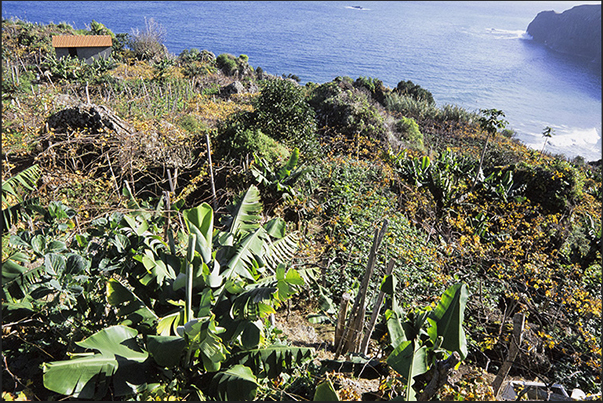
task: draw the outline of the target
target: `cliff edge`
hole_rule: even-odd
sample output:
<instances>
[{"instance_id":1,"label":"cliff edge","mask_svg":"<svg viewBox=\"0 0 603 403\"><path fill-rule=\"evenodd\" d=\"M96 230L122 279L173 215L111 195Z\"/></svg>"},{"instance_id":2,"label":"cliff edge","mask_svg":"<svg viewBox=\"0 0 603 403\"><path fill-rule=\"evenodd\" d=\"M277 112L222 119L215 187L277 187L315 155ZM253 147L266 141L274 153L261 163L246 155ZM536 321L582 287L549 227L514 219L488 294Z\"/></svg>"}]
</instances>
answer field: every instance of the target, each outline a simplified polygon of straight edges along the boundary
<instances>
[{"instance_id":1,"label":"cliff edge","mask_svg":"<svg viewBox=\"0 0 603 403\"><path fill-rule=\"evenodd\" d=\"M553 50L572 55L588 58L597 64L601 66L601 4L596 5L579 5L560 13L553 11L541 11L528 26L527 33L532 36L533 40L544 44Z\"/></svg>"}]
</instances>

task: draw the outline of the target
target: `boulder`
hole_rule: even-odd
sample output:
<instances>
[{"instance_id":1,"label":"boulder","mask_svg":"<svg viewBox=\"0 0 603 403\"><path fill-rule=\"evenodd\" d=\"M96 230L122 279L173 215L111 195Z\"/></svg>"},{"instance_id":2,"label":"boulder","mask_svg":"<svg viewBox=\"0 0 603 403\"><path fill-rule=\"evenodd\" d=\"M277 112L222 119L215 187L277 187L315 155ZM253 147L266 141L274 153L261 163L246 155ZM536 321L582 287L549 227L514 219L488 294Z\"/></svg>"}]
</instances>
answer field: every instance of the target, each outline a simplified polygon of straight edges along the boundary
<instances>
[{"instance_id":1,"label":"boulder","mask_svg":"<svg viewBox=\"0 0 603 403\"><path fill-rule=\"evenodd\" d=\"M56 133L64 133L76 130L87 130L88 132L95 133L113 131L120 135L125 135L131 133L132 131L128 124L116 115L108 108L102 105L80 103L78 104L71 104L66 108L48 117L46 126L46 130L52 130Z\"/></svg>"},{"instance_id":2,"label":"boulder","mask_svg":"<svg viewBox=\"0 0 603 403\"><path fill-rule=\"evenodd\" d=\"M541 11L527 27L527 33L537 42L542 43L553 50L571 55L585 58L601 66L601 4L596 5L579 5L560 13L553 11Z\"/></svg>"},{"instance_id":3,"label":"boulder","mask_svg":"<svg viewBox=\"0 0 603 403\"><path fill-rule=\"evenodd\" d=\"M235 81L230 84L221 88L220 91L220 95L224 97L228 97L235 94L239 94L245 92L245 88L243 85L240 81Z\"/></svg>"}]
</instances>

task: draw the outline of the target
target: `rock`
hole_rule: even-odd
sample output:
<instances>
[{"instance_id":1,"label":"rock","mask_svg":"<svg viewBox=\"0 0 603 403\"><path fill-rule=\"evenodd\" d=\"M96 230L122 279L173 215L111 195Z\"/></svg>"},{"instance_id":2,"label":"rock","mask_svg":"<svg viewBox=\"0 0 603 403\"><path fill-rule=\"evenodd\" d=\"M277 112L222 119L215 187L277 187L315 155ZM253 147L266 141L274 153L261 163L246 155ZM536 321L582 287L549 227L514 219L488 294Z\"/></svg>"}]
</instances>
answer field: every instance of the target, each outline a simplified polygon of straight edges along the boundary
<instances>
[{"instance_id":1,"label":"rock","mask_svg":"<svg viewBox=\"0 0 603 403\"><path fill-rule=\"evenodd\" d=\"M584 57L601 66L601 4L597 5L579 5L560 13L553 11L541 11L527 27L527 33L537 42L542 43L553 50L575 56Z\"/></svg>"},{"instance_id":2,"label":"rock","mask_svg":"<svg viewBox=\"0 0 603 403\"><path fill-rule=\"evenodd\" d=\"M245 92L245 88L240 81L234 81L234 82L226 86L222 87L220 91L220 95L224 97L228 97L235 94L239 94Z\"/></svg>"},{"instance_id":3,"label":"rock","mask_svg":"<svg viewBox=\"0 0 603 403\"><path fill-rule=\"evenodd\" d=\"M93 133L97 133L103 131L113 131L120 135L125 135L131 133L132 131L128 124L116 115L109 109L105 106L101 105L79 103L75 104L70 100L61 99L56 102L64 102L70 106L48 117L46 128L52 130L57 133L64 133L75 130L87 130Z\"/></svg>"}]
</instances>

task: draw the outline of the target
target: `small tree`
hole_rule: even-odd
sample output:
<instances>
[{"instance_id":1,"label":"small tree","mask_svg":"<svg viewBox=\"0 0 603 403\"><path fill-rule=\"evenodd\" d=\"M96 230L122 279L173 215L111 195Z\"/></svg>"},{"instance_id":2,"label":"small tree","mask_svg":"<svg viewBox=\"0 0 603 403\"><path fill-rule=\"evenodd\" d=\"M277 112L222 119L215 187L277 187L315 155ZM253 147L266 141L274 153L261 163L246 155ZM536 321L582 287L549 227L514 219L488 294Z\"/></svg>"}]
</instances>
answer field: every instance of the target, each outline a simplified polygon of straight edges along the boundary
<instances>
[{"instance_id":1,"label":"small tree","mask_svg":"<svg viewBox=\"0 0 603 403\"><path fill-rule=\"evenodd\" d=\"M473 190L476 185L480 175L482 172L482 167L488 143L491 137L494 137L499 130L504 130L508 122L502 118L506 117L503 111L496 109L480 109L480 113L482 116L478 119L481 130L487 134L486 141L480 157L479 165L476 174L471 190Z\"/></svg>"},{"instance_id":2,"label":"small tree","mask_svg":"<svg viewBox=\"0 0 603 403\"><path fill-rule=\"evenodd\" d=\"M543 154L545 149L545 148L547 144L549 138L550 138L555 134L553 129L549 126L546 126L543 130L542 134L545 139L542 151Z\"/></svg>"},{"instance_id":3,"label":"small tree","mask_svg":"<svg viewBox=\"0 0 603 403\"><path fill-rule=\"evenodd\" d=\"M420 131L419 127L415 120L411 118L402 117L396 124L396 128L401 132L408 142L411 145L419 149L424 149L423 135Z\"/></svg>"},{"instance_id":4,"label":"small tree","mask_svg":"<svg viewBox=\"0 0 603 403\"><path fill-rule=\"evenodd\" d=\"M395 91L401 95L408 96L416 100L420 101L422 100L427 102L430 104L435 104L434 98L430 91L427 90L409 80L407 81L401 81L398 83Z\"/></svg>"}]
</instances>

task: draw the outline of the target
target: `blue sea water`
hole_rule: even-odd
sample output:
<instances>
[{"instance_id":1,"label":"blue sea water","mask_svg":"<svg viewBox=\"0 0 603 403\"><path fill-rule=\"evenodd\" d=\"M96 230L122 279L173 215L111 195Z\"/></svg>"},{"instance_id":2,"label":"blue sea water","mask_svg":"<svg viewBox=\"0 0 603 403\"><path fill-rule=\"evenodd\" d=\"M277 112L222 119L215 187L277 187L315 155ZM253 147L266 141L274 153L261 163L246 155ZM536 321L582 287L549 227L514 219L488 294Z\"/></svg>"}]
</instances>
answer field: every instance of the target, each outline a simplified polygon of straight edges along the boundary
<instances>
[{"instance_id":1,"label":"blue sea water","mask_svg":"<svg viewBox=\"0 0 603 403\"><path fill-rule=\"evenodd\" d=\"M2 1L2 18L16 18L37 23L66 22L77 28L85 28L93 20L103 23L115 33L131 33L133 29L144 30L146 19L152 18L166 29L165 44L174 55L191 48L205 49L215 53L247 54L251 65L273 74L295 74L304 82L324 83L340 76L380 78L387 86L395 87L400 80L411 80L432 92L438 105L455 104L472 111L494 108L502 110L521 141L533 148L542 149L544 139L541 133L546 126L552 127L556 134L546 145L547 152L563 154L570 158L580 155L589 160L601 159L601 69L586 61L554 52L532 41L524 31L538 12L546 10L564 11L576 5L594 2L559 1L276 1Z\"/></svg>"}]
</instances>

